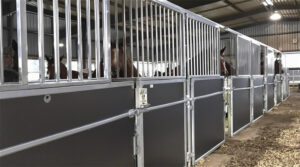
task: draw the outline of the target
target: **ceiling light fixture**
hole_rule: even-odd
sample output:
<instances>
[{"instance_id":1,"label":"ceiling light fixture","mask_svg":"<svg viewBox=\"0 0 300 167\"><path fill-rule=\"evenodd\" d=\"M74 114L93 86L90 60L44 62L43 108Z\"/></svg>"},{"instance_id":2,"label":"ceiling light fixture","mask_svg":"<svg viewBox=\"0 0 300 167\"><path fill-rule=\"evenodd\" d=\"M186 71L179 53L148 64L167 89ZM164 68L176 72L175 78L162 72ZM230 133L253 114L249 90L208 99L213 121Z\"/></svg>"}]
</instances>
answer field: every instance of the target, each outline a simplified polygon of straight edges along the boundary
<instances>
[{"instance_id":1,"label":"ceiling light fixture","mask_svg":"<svg viewBox=\"0 0 300 167\"><path fill-rule=\"evenodd\" d=\"M274 21L280 20L282 16L276 11L270 16L270 19Z\"/></svg>"},{"instance_id":2,"label":"ceiling light fixture","mask_svg":"<svg viewBox=\"0 0 300 167\"><path fill-rule=\"evenodd\" d=\"M273 0L265 0L265 1L268 5L273 6L274 5L272 1Z\"/></svg>"},{"instance_id":3,"label":"ceiling light fixture","mask_svg":"<svg viewBox=\"0 0 300 167\"><path fill-rule=\"evenodd\" d=\"M269 6L268 5L265 1L261 3L265 6Z\"/></svg>"},{"instance_id":4,"label":"ceiling light fixture","mask_svg":"<svg viewBox=\"0 0 300 167\"><path fill-rule=\"evenodd\" d=\"M59 47L64 47L64 43L59 43Z\"/></svg>"}]
</instances>

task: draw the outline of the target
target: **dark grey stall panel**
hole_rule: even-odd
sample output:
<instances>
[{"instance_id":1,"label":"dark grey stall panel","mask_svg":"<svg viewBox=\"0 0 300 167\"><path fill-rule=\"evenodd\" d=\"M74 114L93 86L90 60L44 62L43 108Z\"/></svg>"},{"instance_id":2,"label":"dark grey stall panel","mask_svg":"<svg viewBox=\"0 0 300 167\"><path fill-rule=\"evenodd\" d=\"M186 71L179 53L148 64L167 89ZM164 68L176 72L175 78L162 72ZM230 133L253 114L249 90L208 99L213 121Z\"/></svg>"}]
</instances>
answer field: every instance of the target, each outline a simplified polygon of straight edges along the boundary
<instances>
[{"instance_id":1,"label":"dark grey stall panel","mask_svg":"<svg viewBox=\"0 0 300 167\"><path fill-rule=\"evenodd\" d=\"M253 85L256 86L264 85L264 80L263 76L259 77L255 77L254 76Z\"/></svg>"},{"instance_id":2,"label":"dark grey stall panel","mask_svg":"<svg viewBox=\"0 0 300 167\"><path fill-rule=\"evenodd\" d=\"M232 80L233 84L233 88L243 88L250 87L250 78L248 77L244 77L240 78L233 78L233 82Z\"/></svg>"},{"instance_id":3,"label":"dark grey stall panel","mask_svg":"<svg viewBox=\"0 0 300 167\"><path fill-rule=\"evenodd\" d=\"M223 78L209 79L210 78L206 79L200 80L195 80L194 87L195 90L194 95L195 97L199 96L213 93L221 91L223 91L223 85L222 87L224 81Z\"/></svg>"},{"instance_id":4,"label":"dark grey stall panel","mask_svg":"<svg viewBox=\"0 0 300 167\"><path fill-rule=\"evenodd\" d=\"M218 144L224 140L224 106L223 95L216 95L218 96L214 96L207 98L195 101L195 154L197 160L199 158L213 148Z\"/></svg>"},{"instance_id":5,"label":"dark grey stall panel","mask_svg":"<svg viewBox=\"0 0 300 167\"><path fill-rule=\"evenodd\" d=\"M267 84L268 91L267 89L268 93L268 110L272 109L274 106L274 84L269 84L268 86Z\"/></svg>"},{"instance_id":6,"label":"dark grey stall panel","mask_svg":"<svg viewBox=\"0 0 300 167\"><path fill-rule=\"evenodd\" d=\"M180 104L174 106L153 111L144 114L144 143L145 167L182 167L185 165L184 132L184 104ZM165 83L155 84L153 88L149 88L149 86L143 86L148 88L148 102L153 106L177 101L182 100L184 96L184 82L178 82L176 83Z\"/></svg>"},{"instance_id":7,"label":"dark grey stall panel","mask_svg":"<svg viewBox=\"0 0 300 167\"><path fill-rule=\"evenodd\" d=\"M147 90L148 96L148 103L152 105L152 106L157 105L165 104L168 103L182 100L184 96L183 91L184 93L184 82L177 82L173 83L166 83L154 84L152 89L151 87L150 89L150 85L145 85L144 88L148 88L148 92Z\"/></svg>"},{"instance_id":8,"label":"dark grey stall panel","mask_svg":"<svg viewBox=\"0 0 300 167\"><path fill-rule=\"evenodd\" d=\"M104 167L134 167L135 163L133 155L133 144L132 140L134 133L134 119L127 118L81 133L71 136L36 147L14 154L4 157L0 159L0 166L3 167L97 167L95 166Z\"/></svg>"},{"instance_id":9,"label":"dark grey stall panel","mask_svg":"<svg viewBox=\"0 0 300 167\"><path fill-rule=\"evenodd\" d=\"M52 95L52 99L50 103L45 103L42 96L30 97L5 100L0 100L0 149L6 148L18 144L60 132L105 119L114 116L127 112L134 107L134 91L130 85L125 87L120 87L87 91Z\"/></svg>"},{"instance_id":10,"label":"dark grey stall panel","mask_svg":"<svg viewBox=\"0 0 300 167\"><path fill-rule=\"evenodd\" d=\"M274 83L274 75L269 75L267 78L267 83Z\"/></svg>"},{"instance_id":11,"label":"dark grey stall panel","mask_svg":"<svg viewBox=\"0 0 300 167\"><path fill-rule=\"evenodd\" d=\"M183 167L185 164L184 134L184 104L180 104L175 106L150 112L144 114L144 145L145 167ZM163 93L161 98L165 98L164 97Z\"/></svg>"},{"instance_id":12,"label":"dark grey stall panel","mask_svg":"<svg viewBox=\"0 0 300 167\"><path fill-rule=\"evenodd\" d=\"M253 111L254 109L253 113L254 111L253 115L254 113L254 119L256 119L262 115L263 115L264 104L263 93L264 88L262 87L258 87L260 88L255 88L254 91L254 104Z\"/></svg>"},{"instance_id":13,"label":"dark grey stall panel","mask_svg":"<svg viewBox=\"0 0 300 167\"><path fill-rule=\"evenodd\" d=\"M239 90L233 92L233 132L235 132L246 125L250 122L250 90Z\"/></svg>"},{"instance_id":14,"label":"dark grey stall panel","mask_svg":"<svg viewBox=\"0 0 300 167\"><path fill-rule=\"evenodd\" d=\"M281 82L277 82L276 88L277 86L277 93L276 91L277 95L277 104L279 104L280 103L282 99L281 98L282 93L281 90L282 92L281 87Z\"/></svg>"}]
</instances>

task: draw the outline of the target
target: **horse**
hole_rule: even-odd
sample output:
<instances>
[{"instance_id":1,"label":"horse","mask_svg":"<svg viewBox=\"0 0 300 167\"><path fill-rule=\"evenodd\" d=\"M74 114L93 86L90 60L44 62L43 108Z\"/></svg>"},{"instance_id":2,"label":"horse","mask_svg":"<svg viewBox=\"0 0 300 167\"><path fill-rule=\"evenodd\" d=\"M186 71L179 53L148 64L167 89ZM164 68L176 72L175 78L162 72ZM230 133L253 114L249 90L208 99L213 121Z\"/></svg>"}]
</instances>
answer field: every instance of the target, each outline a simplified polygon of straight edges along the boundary
<instances>
[{"instance_id":1,"label":"horse","mask_svg":"<svg viewBox=\"0 0 300 167\"><path fill-rule=\"evenodd\" d=\"M47 71L48 76L49 74L49 79L55 79L55 71L54 58L51 57L51 59L49 56L45 56L46 60L48 64ZM61 57L60 58L60 79L67 79L68 75L68 71L66 66L62 62L62 61L64 58L64 56L63 56ZM78 79L79 76L79 72L72 70L72 79ZM86 78L88 78L88 74L84 73L83 72L83 77Z\"/></svg>"},{"instance_id":2,"label":"horse","mask_svg":"<svg viewBox=\"0 0 300 167\"><path fill-rule=\"evenodd\" d=\"M224 58L225 56L225 52L226 48L225 46L222 50L221 48L220 55L220 63L221 75L223 75L227 76L232 74L231 72L231 70L232 72L230 63L226 62ZM167 72L161 73L163 72L157 71L155 72L154 76L177 76L178 67L180 70L180 65L171 70L171 74L169 68L169 66L166 71ZM192 64L192 58L188 63ZM187 68L189 67L185 67ZM190 68L192 68L191 66ZM189 69L185 69L187 70Z\"/></svg>"},{"instance_id":3,"label":"horse","mask_svg":"<svg viewBox=\"0 0 300 167\"><path fill-rule=\"evenodd\" d=\"M3 53L3 58L4 76L4 82L17 82L19 81L18 66L18 57L17 52L18 54L17 47L17 42L14 40L13 39L11 46L9 47L4 48Z\"/></svg>"},{"instance_id":4,"label":"horse","mask_svg":"<svg viewBox=\"0 0 300 167\"><path fill-rule=\"evenodd\" d=\"M111 56L111 77L113 78L117 78L118 76L118 72L120 78L125 77L125 55L124 51L123 46L121 43L119 47L119 52L118 57L119 55L119 59L117 62L117 51L113 44L112 43ZM136 68L128 57L129 56L126 56L127 68L126 66L127 72L127 77L139 77L138 72ZM55 77L55 72L54 59L47 56L46 55L46 59L48 62L48 69L49 79L54 79ZM60 60L60 78L62 79L66 79L67 77L67 69L65 65L62 62L63 57L61 57ZM104 63L103 58L100 62L100 68L101 74L100 72L100 77L104 77ZM72 71L72 78L78 78L79 74L80 73L76 71ZM92 71L92 78L96 78L96 71ZM84 78L88 78L88 74L84 72L83 76ZM119 71L117 71L118 67L119 65ZM132 71L133 68L133 73Z\"/></svg>"},{"instance_id":5,"label":"horse","mask_svg":"<svg viewBox=\"0 0 300 167\"><path fill-rule=\"evenodd\" d=\"M126 53L124 53L123 43L120 43L119 45L119 49L118 56L117 58L117 53L116 44L114 43L112 44L111 55L111 68L112 78L117 78L119 72L119 77L121 78L125 77L125 69L126 67L126 72L127 70L126 76L129 77L136 77L140 76L137 69L133 64L129 58L129 57L124 55L126 55ZM127 66L125 67L125 60L126 61ZM119 70L118 72L118 68L119 66ZM126 57L126 60L125 59L125 57ZM119 57L119 61L118 59Z\"/></svg>"}]
</instances>

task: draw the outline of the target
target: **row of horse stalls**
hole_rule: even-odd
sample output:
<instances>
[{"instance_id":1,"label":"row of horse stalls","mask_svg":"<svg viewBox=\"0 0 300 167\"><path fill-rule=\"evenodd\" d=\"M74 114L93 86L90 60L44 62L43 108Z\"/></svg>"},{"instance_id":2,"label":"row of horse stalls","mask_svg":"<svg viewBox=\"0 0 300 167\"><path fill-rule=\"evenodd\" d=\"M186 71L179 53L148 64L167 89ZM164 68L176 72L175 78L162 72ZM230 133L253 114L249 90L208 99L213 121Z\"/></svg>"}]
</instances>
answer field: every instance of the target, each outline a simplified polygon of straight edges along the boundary
<instances>
[{"instance_id":1,"label":"row of horse stalls","mask_svg":"<svg viewBox=\"0 0 300 167\"><path fill-rule=\"evenodd\" d=\"M145 167L174 167L193 166L202 158L210 154L225 142L226 130L229 126L228 135L232 136L260 117L275 105L274 87L284 87L282 83L275 86L274 58L283 59L275 56L274 49L212 21L164 0L45 0L41 1L7 0L0 1L0 78L0 166L66 166ZM281 79L286 76L286 72L280 72Z\"/></svg>"},{"instance_id":2,"label":"row of horse stalls","mask_svg":"<svg viewBox=\"0 0 300 167\"><path fill-rule=\"evenodd\" d=\"M274 72L274 52L263 44L257 41L235 31L227 28L222 32L221 39L221 48L223 48L224 66L223 75L226 75L225 84L225 88L227 92L225 96L227 115L226 121L228 129L228 135L232 136L240 131L263 116L264 112L271 109L274 105L275 96L274 95L275 84L274 79L275 79Z\"/></svg>"}]
</instances>

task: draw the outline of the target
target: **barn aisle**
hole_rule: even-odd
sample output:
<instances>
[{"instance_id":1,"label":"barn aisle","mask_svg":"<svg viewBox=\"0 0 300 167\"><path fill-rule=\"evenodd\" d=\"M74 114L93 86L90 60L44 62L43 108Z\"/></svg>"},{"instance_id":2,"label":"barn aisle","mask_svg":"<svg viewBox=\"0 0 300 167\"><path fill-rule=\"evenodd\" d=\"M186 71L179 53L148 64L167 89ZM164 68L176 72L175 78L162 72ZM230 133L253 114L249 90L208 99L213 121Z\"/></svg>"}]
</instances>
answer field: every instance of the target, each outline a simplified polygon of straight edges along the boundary
<instances>
[{"instance_id":1,"label":"barn aisle","mask_svg":"<svg viewBox=\"0 0 300 167\"><path fill-rule=\"evenodd\" d=\"M201 160L195 167L199 167L234 166L279 166L300 167L300 93L295 88L291 90L291 95L288 100L283 102L279 107L264 115L265 116L232 138L228 138L225 144L212 154L206 158Z\"/></svg>"}]
</instances>

